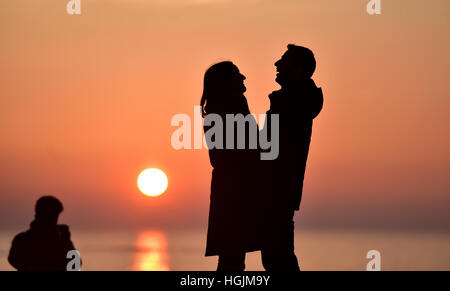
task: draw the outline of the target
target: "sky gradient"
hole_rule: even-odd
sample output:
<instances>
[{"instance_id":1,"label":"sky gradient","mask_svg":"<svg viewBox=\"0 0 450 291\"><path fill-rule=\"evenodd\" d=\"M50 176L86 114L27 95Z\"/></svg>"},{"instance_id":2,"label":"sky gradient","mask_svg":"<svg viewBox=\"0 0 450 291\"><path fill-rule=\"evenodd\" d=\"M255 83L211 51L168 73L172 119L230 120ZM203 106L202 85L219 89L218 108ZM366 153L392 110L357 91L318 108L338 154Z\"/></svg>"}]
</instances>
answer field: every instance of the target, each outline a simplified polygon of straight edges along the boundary
<instances>
[{"instance_id":1,"label":"sky gradient","mask_svg":"<svg viewBox=\"0 0 450 291\"><path fill-rule=\"evenodd\" d=\"M324 92L324 110L315 121L300 214L296 223L306 227L327 227L436 228L450 230L450 138L448 129L450 118L450 4L448 0L382 1L382 16L369 16L365 8L368 1L350 0L205 1L183 0L162 1L128 0L82 0L82 15L69 16L65 10L66 0L16 0L0 2L0 229L24 226L32 219L34 203L39 196L49 194L59 197L66 207L61 221L77 227L206 227L207 221L211 168L206 150L174 150L169 141L175 128L169 124L173 114L186 113L193 117L193 105L199 105L204 71L214 62L232 60L246 77L247 97L252 113L264 113L269 107L268 93L277 89L274 63L284 52L288 43L306 46L314 51L318 64L314 79ZM150 166L160 168L168 175L169 187L164 195L154 198L142 195L136 185L137 175Z\"/></svg>"}]
</instances>

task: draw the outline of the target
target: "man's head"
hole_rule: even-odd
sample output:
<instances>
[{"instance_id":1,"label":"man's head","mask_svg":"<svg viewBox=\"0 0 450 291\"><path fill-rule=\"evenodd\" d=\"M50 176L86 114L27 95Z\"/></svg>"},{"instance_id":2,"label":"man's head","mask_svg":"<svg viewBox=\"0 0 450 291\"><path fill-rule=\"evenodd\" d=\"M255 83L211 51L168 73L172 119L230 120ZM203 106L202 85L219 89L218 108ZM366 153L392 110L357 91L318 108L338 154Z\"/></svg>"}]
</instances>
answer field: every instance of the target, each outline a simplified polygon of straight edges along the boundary
<instances>
[{"instance_id":1,"label":"man's head","mask_svg":"<svg viewBox=\"0 0 450 291\"><path fill-rule=\"evenodd\" d=\"M316 63L315 58L313 53L310 49L300 46L289 44L287 50L281 58L275 64L278 73L276 78L276 82L283 86L289 85L292 82L298 82L299 80L311 78L316 68Z\"/></svg>"},{"instance_id":2,"label":"man's head","mask_svg":"<svg viewBox=\"0 0 450 291\"><path fill-rule=\"evenodd\" d=\"M56 225L58 220L59 215L63 210L63 206L61 202L56 198L52 196L43 196L37 200L35 207L35 216L36 220L39 220L47 224L52 224Z\"/></svg>"}]
</instances>

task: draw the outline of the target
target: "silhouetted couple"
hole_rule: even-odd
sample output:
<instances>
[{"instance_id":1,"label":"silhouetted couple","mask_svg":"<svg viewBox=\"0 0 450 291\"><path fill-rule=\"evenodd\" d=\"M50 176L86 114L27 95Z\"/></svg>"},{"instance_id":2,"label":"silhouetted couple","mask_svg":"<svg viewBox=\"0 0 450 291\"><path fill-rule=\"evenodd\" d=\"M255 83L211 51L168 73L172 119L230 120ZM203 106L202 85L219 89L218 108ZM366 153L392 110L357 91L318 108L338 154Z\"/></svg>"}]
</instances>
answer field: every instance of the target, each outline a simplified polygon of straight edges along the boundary
<instances>
[{"instance_id":1,"label":"silhouetted couple","mask_svg":"<svg viewBox=\"0 0 450 291\"><path fill-rule=\"evenodd\" d=\"M68 262L71 260L66 258L68 252L75 249L70 237L69 227L66 225L57 225L59 214L63 211L63 205L58 199L52 196L43 196L36 202L35 211L35 220L31 222L30 229L15 236L13 240L8 259L9 263L15 268L20 271L66 271Z\"/></svg>"},{"instance_id":2,"label":"silhouetted couple","mask_svg":"<svg viewBox=\"0 0 450 291\"><path fill-rule=\"evenodd\" d=\"M233 129L227 128L230 124L223 122L222 143L227 145L227 138L235 147L209 148L210 161L213 168L212 175L208 232L207 237L206 256L219 255L217 271L240 271L245 269L245 258L246 252L261 250L262 264L267 271L300 271L294 248L294 212L299 209L302 193L304 175L311 137L313 120L321 111L323 103L322 90L316 86L312 78L316 65L313 53L307 48L289 44L287 51L275 64L277 71L276 81L282 88L269 94L270 104L264 128L269 137L275 135L271 130L269 114L279 114L279 156L273 160L260 160L260 149L249 147L250 131L257 124L253 118L248 118L245 124L245 148L241 149L237 148L238 123L232 123ZM204 89L201 101L202 115L217 114L225 121L227 114L242 114L246 117L250 112L244 93L246 89L244 82L245 78L232 62L221 62L210 67L206 72L204 78ZM212 128L210 122L204 122L205 135Z\"/></svg>"}]
</instances>

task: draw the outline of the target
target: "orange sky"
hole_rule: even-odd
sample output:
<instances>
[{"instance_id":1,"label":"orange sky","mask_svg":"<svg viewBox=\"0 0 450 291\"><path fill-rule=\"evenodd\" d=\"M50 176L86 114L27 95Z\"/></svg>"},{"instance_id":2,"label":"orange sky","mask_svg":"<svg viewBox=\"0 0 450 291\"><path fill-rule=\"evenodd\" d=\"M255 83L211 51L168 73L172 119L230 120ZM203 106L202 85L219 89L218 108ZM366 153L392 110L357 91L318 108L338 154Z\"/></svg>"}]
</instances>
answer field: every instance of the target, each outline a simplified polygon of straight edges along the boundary
<instances>
[{"instance_id":1,"label":"orange sky","mask_svg":"<svg viewBox=\"0 0 450 291\"><path fill-rule=\"evenodd\" d=\"M176 151L171 148L170 137L175 128L169 124L173 114L186 113L193 117L193 106L198 105L202 90L203 72L212 64L221 60L232 60L247 77L247 96L252 113L264 113L269 105L267 95L277 88L273 63L282 55L288 42L306 46L315 51L318 66L314 79L323 89L325 97L324 110L315 122L299 223L308 226L429 226L450 227L450 155L449 151L450 67L450 4L448 0L382 1L382 16L369 16L364 9L367 1L347 0L342 1L186 0L82 0L82 16L68 16L65 11L66 0L15 0L0 2L0 228L26 224L31 220L34 201L42 194L55 194L66 204L63 221L75 226L139 227L144 226L180 227L206 225L209 197L210 167L206 150ZM139 171L149 167L159 167L168 174L169 191L157 198L142 196L135 185Z\"/></svg>"}]
</instances>

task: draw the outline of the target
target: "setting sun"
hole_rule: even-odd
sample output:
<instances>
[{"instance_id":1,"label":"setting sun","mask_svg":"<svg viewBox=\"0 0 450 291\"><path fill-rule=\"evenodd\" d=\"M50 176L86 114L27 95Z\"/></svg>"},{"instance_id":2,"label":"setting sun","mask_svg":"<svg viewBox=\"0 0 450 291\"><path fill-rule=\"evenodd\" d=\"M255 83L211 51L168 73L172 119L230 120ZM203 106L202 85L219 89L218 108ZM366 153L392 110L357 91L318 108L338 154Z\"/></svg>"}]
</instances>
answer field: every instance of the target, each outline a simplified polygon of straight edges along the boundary
<instances>
[{"instance_id":1,"label":"setting sun","mask_svg":"<svg viewBox=\"0 0 450 291\"><path fill-rule=\"evenodd\" d=\"M168 184L168 180L166 174L162 171L158 169L154 168L143 170L138 177L137 182L138 187L142 193L148 196L158 196L165 192L167 188Z\"/></svg>"}]
</instances>

